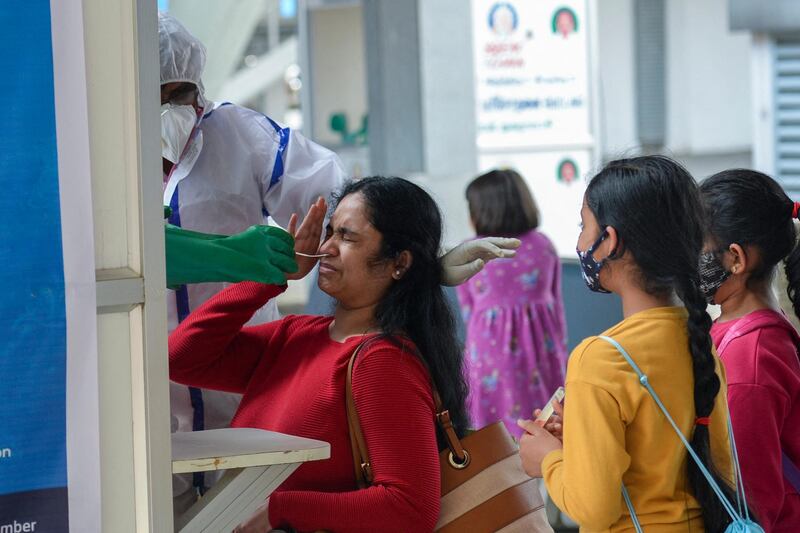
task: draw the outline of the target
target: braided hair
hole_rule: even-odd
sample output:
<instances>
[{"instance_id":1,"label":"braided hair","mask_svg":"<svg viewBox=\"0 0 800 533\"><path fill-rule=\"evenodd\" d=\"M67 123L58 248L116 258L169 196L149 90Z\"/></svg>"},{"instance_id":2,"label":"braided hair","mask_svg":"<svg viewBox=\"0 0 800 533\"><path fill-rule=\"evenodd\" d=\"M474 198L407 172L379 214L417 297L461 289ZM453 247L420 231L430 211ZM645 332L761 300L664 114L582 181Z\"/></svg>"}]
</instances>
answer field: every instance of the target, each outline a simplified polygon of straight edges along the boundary
<instances>
[{"instance_id":1,"label":"braided hair","mask_svg":"<svg viewBox=\"0 0 800 533\"><path fill-rule=\"evenodd\" d=\"M650 294L659 295L677 294L688 311L687 330L694 377L694 399L696 418L704 418L711 415L721 383L716 371L710 335L712 321L706 310L706 302L699 288L698 264L704 241L703 228L704 219L697 184L686 169L670 158L656 155L617 160L609 163L591 180L586 193L587 203L601 227L612 226L619 233L621 246L613 257L619 258L628 250L635 261L643 288ZM730 517L695 462L688 461L688 477L693 494L700 504L706 530L712 532L723 531L730 522ZM709 428L703 425L696 425L690 440L692 447L730 500L735 500L736 492L715 470L711 456Z\"/></svg>"}]
</instances>

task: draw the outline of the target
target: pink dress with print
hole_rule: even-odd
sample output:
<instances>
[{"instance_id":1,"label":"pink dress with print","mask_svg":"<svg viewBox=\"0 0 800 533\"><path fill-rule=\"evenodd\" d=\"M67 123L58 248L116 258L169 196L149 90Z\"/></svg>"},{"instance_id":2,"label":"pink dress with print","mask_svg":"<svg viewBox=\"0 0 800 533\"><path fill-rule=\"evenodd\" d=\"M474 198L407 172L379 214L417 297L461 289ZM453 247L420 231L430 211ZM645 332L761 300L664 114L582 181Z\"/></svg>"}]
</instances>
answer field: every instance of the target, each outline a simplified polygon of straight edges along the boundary
<instances>
[{"instance_id":1,"label":"pink dress with print","mask_svg":"<svg viewBox=\"0 0 800 533\"><path fill-rule=\"evenodd\" d=\"M477 275L457 289L467 330L466 343L466 367L470 387L469 406L473 427L479 428L499 420L504 421L512 435L519 437L522 433L516 424L517 419L531 417L533 409L543 407L556 388L564 384L567 354L566 345L566 329L561 292L561 265L552 243L544 234L534 230L520 236L522 243L514 259L492 261Z\"/></svg>"}]
</instances>

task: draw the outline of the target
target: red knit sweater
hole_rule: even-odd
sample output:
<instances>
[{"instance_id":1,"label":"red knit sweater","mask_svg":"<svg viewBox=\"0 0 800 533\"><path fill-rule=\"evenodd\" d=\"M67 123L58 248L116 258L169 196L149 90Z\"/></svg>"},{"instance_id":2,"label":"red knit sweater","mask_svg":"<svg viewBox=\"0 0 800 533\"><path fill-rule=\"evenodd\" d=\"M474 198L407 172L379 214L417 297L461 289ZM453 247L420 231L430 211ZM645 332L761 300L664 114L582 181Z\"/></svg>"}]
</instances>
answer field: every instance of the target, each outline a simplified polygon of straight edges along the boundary
<instances>
[{"instance_id":1,"label":"red knit sweater","mask_svg":"<svg viewBox=\"0 0 800 533\"><path fill-rule=\"evenodd\" d=\"M331 459L303 464L269 499L269 516L272 527L289 525L301 531L330 530L335 532L384 531L432 531L439 513L440 482L433 402L428 374L415 356L383 339L370 344L359 356L354 369L353 393L374 472L374 484L365 490L357 490L345 411L345 380L349 359L363 337L353 337L340 344L330 338L328 330L332 317L292 316L256 327L243 327L257 309L286 288L245 282L227 288L198 308L169 337L170 379L186 385L244 394L231 426L260 428L330 442Z\"/></svg>"}]
</instances>

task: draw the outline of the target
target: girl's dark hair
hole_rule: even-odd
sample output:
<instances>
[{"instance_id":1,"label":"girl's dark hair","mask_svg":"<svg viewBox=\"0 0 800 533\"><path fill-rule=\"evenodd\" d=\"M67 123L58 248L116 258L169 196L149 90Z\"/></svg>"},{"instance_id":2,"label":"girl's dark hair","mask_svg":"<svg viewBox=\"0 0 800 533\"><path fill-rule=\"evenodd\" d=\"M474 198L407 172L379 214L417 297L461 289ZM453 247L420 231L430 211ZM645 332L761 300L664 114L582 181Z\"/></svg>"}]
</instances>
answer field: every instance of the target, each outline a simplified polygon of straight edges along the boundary
<instances>
[{"instance_id":1,"label":"girl's dark hair","mask_svg":"<svg viewBox=\"0 0 800 533\"><path fill-rule=\"evenodd\" d=\"M613 226L619 235L620 245L611 260L629 252L637 265L643 288L650 294L669 294L674 291L688 310L688 337L694 377L694 398L696 417L709 417L722 384L716 373L710 335L711 319L706 310L706 302L699 288L699 259L703 245L703 219L698 187L689 172L678 163L664 156L645 156L609 162L591 181L586 192L587 204L601 227ZM693 493L701 505L706 530L710 532L723 531L731 519L694 461L690 459L688 463L688 476ZM696 424L690 443L730 501L735 501L736 494L727 481L717 473L711 458L709 428Z\"/></svg>"},{"instance_id":2,"label":"girl's dark hair","mask_svg":"<svg viewBox=\"0 0 800 533\"><path fill-rule=\"evenodd\" d=\"M756 282L771 278L778 263L785 259L785 270L788 282L788 293L796 315L800 318L800 248L796 244L796 232L793 221L794 203L775 180L760 172L744 169L731 169L713 175L700 185L701 196L707 215L706 227L708 236L712 238L718 250L726 249L732 244L756 246L761 254L761 261L748 280Z\"/></svg>"},{"instance_id":3,"label":"girl's dark hair","mask_svg":"<svg viewBox=\"0 0 800 533\"><path fill-rule=\"evenodd\" d=\"M539 212L529 189L520 174L510 169L497 169L479 176L468 185L466 192L471 217L475 226L476 232L480 235L504 236L513 237L518 236L538 227L539 223Z\"/></svg>"},{"instance_id":4,"label":"girl's dark hair","mask_svg":"<svg viewBox=\"0 0 800 533\"><path fill-rule=\"evenodd\" d=\"M440 395L444 408L449 410L452 422L459 437L464 436L469 424L466 408L467 387L463 369L463 351L457 338L455 321L441 286L442 272L438 257L442 235L442 218L437 204L422 188L402 178L370 177L348 183L337 196L335 203L352 194L362 194L369 222L382 236L382 244L377 261L394 260L401 252L408 250L414 259L402 278L393 282L376 309L376 318L384 336L401 344L400 337L408 337L414 342L419 356L427 366ZM439 434L440 450L445 447L444 435Z\"/></svg>"}]
</instances>

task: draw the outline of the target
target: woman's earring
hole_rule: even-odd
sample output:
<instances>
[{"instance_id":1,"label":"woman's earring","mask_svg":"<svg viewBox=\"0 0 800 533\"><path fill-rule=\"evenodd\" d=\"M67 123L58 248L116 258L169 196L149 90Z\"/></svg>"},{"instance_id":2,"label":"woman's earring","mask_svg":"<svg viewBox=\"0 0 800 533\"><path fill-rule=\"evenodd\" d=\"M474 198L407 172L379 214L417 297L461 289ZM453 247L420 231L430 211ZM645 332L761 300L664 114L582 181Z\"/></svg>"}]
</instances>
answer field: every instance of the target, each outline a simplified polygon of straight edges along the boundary
<instances>
[{"instance_id":1,"label":"woman's earring","mask_svg":"<svg viewBox=\"0 0 800 533\"><path fill-rule=\"evenodd\" d=\"M400 270L396 270L394 273L394 279L399 280L401 276L401 272Z\"/></svg>"}]
</instances>

